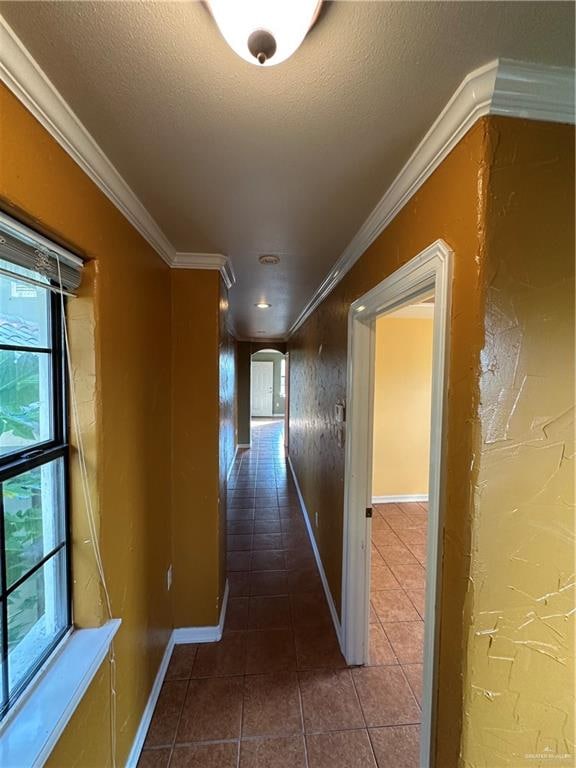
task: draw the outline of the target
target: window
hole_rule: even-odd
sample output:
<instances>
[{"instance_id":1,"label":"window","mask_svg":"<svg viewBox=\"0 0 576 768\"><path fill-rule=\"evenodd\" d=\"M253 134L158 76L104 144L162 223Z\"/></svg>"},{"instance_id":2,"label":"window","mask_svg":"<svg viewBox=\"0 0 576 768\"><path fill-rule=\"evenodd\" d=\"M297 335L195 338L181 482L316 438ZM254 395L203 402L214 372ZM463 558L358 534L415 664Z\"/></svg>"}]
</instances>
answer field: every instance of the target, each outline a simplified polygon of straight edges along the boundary
<instances>
[{"instance_id":1,"label":"window","mask_svg":"<svg viewBox=\"0 0 576 768\"><path fill-rule=\"evenodd\" d=\"M286 360L284 357L280 362L280 392L279 390L280 397L286 397Z\"/></svg>"},{"instance_id":2,"label":"window","mask_svg":"<svg viewBox=\"0 0 576 768\"><path fill-rule=\"evenodd\" d=\"M71 623L67 497L67 475L68 453L66 416L62 302L60 294L50 290L50 277L0 257L0 673L0 718L4 716L67 631ZM4 256L9 247L0 227L0 256Z\"/></svg>"}]
</instances>

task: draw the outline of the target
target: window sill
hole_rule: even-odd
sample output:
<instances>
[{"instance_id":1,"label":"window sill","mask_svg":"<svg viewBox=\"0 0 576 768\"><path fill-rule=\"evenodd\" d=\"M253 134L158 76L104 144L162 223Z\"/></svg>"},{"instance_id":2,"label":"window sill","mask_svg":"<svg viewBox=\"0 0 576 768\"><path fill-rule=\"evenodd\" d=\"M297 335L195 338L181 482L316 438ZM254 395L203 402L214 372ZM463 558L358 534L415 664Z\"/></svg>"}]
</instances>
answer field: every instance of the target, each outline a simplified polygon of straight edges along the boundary
<instances>
[{"instance_id":1,"label":"window sill","mask_svg":"<svg viewBox=\"0 0 576 768\"><path fill-rule=\"evenodd\" d=\"M121 623L121 619L114 619L99 628L76 630L69 635L31 684L28 692L24 694L23 699L7 717L0 729L0 765L4 768L15 768L41 766L47 759L106 656L115 635Z\"/></svg>"}]
</instances>

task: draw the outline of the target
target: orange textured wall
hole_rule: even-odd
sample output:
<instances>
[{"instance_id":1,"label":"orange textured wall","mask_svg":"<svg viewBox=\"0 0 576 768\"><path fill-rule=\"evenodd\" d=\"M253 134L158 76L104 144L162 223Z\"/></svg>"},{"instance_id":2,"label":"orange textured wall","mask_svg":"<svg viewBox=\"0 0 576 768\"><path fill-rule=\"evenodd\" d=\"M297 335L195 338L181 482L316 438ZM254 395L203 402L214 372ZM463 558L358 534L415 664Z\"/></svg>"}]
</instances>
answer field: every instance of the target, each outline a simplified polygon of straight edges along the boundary
<instances>
[{"instance_id":1,"label":"orange textured wall","mask_svg":"<svg viewBox=\"0 0 576 768\"><path fill-rule=\"evenodd\" d=\"M88 452L88 465L103 558L114 614L123 618L115 644L117 671L117 762L124 765L172 627L170 604L166 590L165 573L170 560L170 517L168 512L170 481L170 280L168 267L101 192L3 85L0 89L0 202L5 211L17 216L23 213L34 227L65 242L91 260L79 297L70 301L69 312L75 373ZM105 662L48 762L55 768L100 768L111 763L109 671ZM101 598L94 589L95 571L90 547L85 541L83 511L74 492L73 512L75 616L79 625L97 624L104 617Z\"/></svg>"},{"instance_id":2,"label":"orange textured wall","mask_svg":"<svg viewBox=\"0 0 576 768\"><path fill-rule=\"evenodd\" d=\"M468 768L526 768L537 765L574 765L574 570L574 486L575 316L574 312L575 220L574 127L500 118L490 121L490 179L487 211L485 337L481 358L479 423L481 427L481 447L474 460L477 466L469 590L465 615L467 639L462 765Z\"/></svg>"},{"instance_id":3,"label":"orange textured wall","mask_svg":"<svg viewBox=\"0 0 576 768\"><path fill-rule=\"evenodd\" d=\"M474 420L478 409L480 357L483 340L482 307L485 189L488 178L486 162L488 120L481 120L476 124L290 341L290 453L313 526L315 513L319 514L316 538L335 603L340 608L341 582L344 473L344 447L338 448L332 406L346 397L347 317L350 304L437 239L443 237L455 252L451 325L451 354L448 378L450 391L447 419L447 475L444 539L445 561L442 584L446 595L441 610L440 690L438 716L438 766L450 768L458 764L459 738L462 705L462 663L463 635L462 618L469 568L473 478L469 470L480 439Z\"/></svg>"},{"instance_id":4,"label":"orange textured wall","mask_svg":"<svg viewBox=\"0 0 576 768\"><path fill-rule=\"evenodd\" d=\"M347 311L351 303L440 236L455 250L447 404L442 587L436 764L441 768L539 765L549 751L572 760L570 725L573 720L572 674L573 638L569 576L574 571L573 542L568 532L573 525L574 189L574 128L501 118L485 118L477 123L291 340L291 454L312 522L318 513L317 540L335 602L341 604L341 580L344 450L338 448L332 419L333 403L346 396Z\"/></svg>"},{"instance_id":5,"label":"orange textured wall","mask_svg":"<svg viewBox=\"0 0 576 768\"><path fill-rule=\"evenodd\" d=\"M213 625L217 623L220 605L221 538L219 508L220 479L219 474L219 326L220 276L217 271L173 270L172 275L172 511L174 580L172 593L175 626L181 627Z\"/></svg>"}]
</instances>

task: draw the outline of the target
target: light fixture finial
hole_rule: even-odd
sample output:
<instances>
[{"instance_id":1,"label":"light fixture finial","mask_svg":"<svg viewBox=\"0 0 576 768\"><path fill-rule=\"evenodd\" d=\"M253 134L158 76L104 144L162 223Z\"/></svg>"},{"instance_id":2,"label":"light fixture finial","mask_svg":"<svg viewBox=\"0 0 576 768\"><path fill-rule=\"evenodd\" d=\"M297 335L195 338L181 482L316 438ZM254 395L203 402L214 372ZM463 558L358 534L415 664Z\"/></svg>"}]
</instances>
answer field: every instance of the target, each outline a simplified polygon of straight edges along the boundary
<instances>
[{"instance_id":1,"label":"light fixture finial","mask_svg":"<svg viewBox=\"0 0 576 768\"><path fill-rule=\"evenodd\" d=\"M321 6L321 0L209 0L208 5L213 17L223 36L232 49L247 62L264 67L281 63L291 56L300 46L317 17Z\"/></svg>"}]
</instances>

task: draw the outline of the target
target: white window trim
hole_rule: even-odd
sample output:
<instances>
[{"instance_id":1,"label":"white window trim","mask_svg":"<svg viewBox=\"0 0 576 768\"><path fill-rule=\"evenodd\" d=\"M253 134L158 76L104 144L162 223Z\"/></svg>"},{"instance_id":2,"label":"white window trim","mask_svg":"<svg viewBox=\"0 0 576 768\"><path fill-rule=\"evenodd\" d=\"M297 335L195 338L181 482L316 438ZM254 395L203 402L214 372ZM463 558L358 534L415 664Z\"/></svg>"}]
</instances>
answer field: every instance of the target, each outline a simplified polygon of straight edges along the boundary
<instances>
[{"instance_id":1,"label":"white window trim","mask_svg":"<svg viewBox=\"0 0 576 768\"><path fill-rule=\"evenodd\" d=\"M75 630L68 635L39 672L13 710L7 716L0 727L0 765L4 768L33 768L42 766L49 756L105 658L121 623L121 619L112 619L99 628Z\"/></svg>"}]
</instances>

